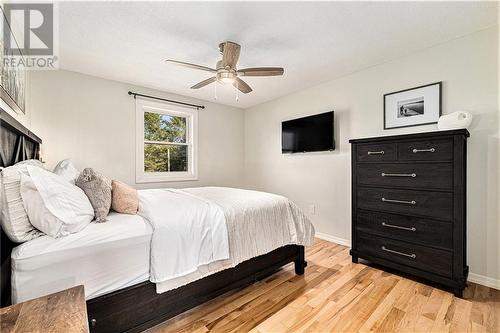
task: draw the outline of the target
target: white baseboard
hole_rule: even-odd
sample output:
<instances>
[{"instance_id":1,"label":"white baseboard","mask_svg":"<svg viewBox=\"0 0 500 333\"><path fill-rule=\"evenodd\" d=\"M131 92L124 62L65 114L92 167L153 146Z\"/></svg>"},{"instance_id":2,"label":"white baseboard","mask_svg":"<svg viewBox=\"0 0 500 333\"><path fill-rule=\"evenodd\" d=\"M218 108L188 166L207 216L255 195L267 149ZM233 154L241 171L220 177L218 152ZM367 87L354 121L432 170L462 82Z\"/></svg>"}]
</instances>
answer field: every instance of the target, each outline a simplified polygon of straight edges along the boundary
<instances>
[{"instance_id":1,"label":"white baseboard","mask_svg":"<svg viewBox=\"0 0 500 333\"><path fill-rule=\"evenodd\" d=\"M351 246L351 244L350 240L344 239L338 237L332 236L328 234L317 232L316 231L315 236L317 238L335 243L341 245L349 247Z\"/></svg>"},{"instance_id":2,"label":"white baseboard","mask_svg":"<svg viewBox=\"0 0 500 333\"><path fill-rule=\"evenodd\" d=\"M488 287L500 290L500 279L496 279L481 275L473 273L469 273L468 281ZM317 238L335 243L341 245L349 247L351 246L350 240L344 239L327 234L318 232L316 232L315 235Z\"/></svg>"},{"instance_id":3,"label":"white baseboard","mask_svg":"<svg viewBox=\"0 0 500 333\"><path fill-rule=\"evenodd\" d=\"M473 273L469 273L468 280L468 281L488 287L495 289L500 290L500 279L496 279L481 275Z\"/></svg>"}]
</instances>

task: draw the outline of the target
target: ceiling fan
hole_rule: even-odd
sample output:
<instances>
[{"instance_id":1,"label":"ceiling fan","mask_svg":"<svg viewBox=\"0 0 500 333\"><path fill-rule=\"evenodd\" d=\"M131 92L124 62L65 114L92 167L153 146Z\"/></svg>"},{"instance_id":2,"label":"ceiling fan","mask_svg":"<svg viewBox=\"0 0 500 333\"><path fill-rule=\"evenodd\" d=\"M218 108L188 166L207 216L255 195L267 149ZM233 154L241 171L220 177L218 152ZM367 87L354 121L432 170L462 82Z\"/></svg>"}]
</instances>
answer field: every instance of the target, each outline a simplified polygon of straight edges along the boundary
<instances>
[{"instance_id":1,"label":"ceiling fan","mask_svg":"<svg viewBox=\"0 0 500 333\"><path fill-rule=\"evenodd\" d=\"M242 76L278 76L283 75L284 69L280 67L259 67L253 68L237 69L236 65L239 58L241 46L233 42L227 41L219 44L219 49L222 55L222 60L217 61L216 67L215 69L190 63L168 59L167 62L191 68L210 72L216 75L192 86L191 89L198 89L214 82L216 82L231 84L237 89L243 93L248 93L252 91L252 88L239 77Z\"/></svg>"}]
</instances>

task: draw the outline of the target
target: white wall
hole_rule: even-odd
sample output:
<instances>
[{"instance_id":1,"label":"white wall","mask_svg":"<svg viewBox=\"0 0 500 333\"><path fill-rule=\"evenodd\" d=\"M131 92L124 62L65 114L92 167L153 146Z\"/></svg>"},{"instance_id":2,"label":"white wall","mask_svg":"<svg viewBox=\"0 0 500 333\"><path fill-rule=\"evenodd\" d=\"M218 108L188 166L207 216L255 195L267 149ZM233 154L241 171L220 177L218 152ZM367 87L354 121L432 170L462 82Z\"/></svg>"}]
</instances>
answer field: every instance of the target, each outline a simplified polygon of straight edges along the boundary
<instances>
[{"instance_id":1,"label":"white wall","mask_svg":"<svg viewBox=\"0 0 500 333\"><path fill-rule=\"evenodd\" d=\"M350 146L347 140L355 138L437 130L435 125L383 131L383 94L443 80L443 114L459 110L468 110L475 115L468 147L468 216L469 264L473 273L492 278L496 284L500 281L499 159L499 105L498 94L499 28L494 27L411 55L401 59L366 69L344 77L246 110L245 115L245 174L248 187L277 193L290 197L308 213L310 204L316 205L316 215L309 214L318 232L342 239L350 239L351 213L350 202ZM335 132L337 147L335 152L286 155L281 154L281 121L300 116L328 111L335 110L336 124Z\"/></svg>"},{"instance_id":2,"label":"white wall","mask_svg":"<svg viewBox=\"0 0 500 333\"><path fill-rule=\"evenodd\" d=\"M244 115L241 109L206 102L193 99L68 71L38 71L31 74L31 130L43 139L42 153L47 167L52 168L60 160L71 157L79 168L91 167L109 177L123 181L138 188L151 187L179 187L211 185L240 186L243 178L244 144ZM205 109L199 111L198 181L148 184L135 185L135 100L126 93L130 90L176 100L205 105Z\"/></svg>"}]
</instances>

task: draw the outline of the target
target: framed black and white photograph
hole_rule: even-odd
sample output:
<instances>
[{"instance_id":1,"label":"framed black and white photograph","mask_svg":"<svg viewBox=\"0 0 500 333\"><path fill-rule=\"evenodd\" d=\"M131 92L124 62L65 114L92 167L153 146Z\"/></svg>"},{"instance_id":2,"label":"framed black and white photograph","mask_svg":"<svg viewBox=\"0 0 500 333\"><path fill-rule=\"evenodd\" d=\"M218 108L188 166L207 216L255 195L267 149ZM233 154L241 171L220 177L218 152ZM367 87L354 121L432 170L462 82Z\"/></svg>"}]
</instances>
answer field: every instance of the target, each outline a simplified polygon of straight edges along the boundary
<instances>
[{"instance_id":1,"label":"framed black and white photograph","mask_svg":"<svg viewBox=\"0 0 500 333\"><path fill-rule=\"evenodd\" d=\"M390 93L384 95L384 129L388 129L415 126L431 124L436 123L441 115L441 94L442 82L437 82L431 84Z\"/></svg>"}]
</instances>

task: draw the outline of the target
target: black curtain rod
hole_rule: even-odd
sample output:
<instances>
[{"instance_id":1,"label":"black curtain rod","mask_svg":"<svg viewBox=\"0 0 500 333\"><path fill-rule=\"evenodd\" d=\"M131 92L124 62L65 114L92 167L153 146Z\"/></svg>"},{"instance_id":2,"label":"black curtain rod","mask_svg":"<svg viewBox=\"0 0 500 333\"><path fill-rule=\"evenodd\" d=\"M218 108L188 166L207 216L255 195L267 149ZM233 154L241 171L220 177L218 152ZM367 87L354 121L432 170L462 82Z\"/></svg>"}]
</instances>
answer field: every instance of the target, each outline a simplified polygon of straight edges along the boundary
<instances>
[{"instance_id":1,"label":"black curtain rod","mask_svg":"<svg viewBox=\"0 0 500 333\"><path fill-rule=\"evenodd\" d=\"M192 107L199 109L203 109L206 107L202 105L197 105L183 102L172 100L162 98L133 92L132 91L128 91L129 96L130 95L133 95L135 99L138 96L148 98L159 100L182 105Z\"/></svg>"}]
</instances>

